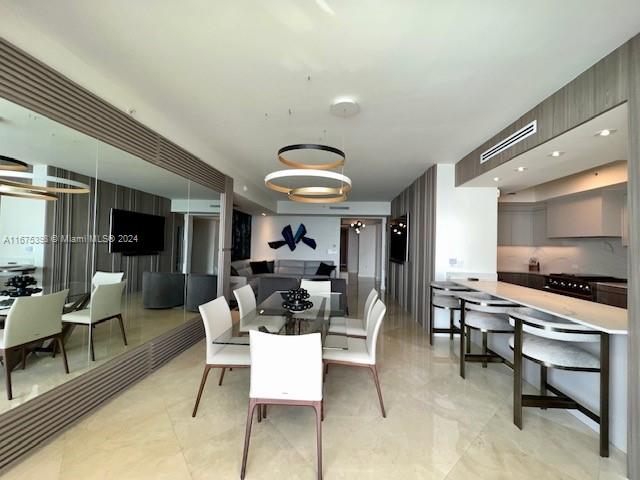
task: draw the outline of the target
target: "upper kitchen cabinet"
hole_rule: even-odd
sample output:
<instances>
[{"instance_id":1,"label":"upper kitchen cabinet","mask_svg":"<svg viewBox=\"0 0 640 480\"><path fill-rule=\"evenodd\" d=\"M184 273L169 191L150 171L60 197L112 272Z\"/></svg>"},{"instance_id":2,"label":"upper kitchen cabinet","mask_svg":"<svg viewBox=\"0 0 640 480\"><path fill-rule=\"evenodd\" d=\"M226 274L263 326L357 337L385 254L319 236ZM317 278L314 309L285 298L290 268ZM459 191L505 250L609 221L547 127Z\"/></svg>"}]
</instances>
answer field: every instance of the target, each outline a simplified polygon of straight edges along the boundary
<instances>
[{"instance_id":1,"label":"upper kitchen cabinet","mask_svg":"<svg viewBox=\"0 0 640 480\"><path fill-rule=\"evenodd\" d=\"M546 221L544 205L532 204L505 203L499 204L498 211L498 246L533 246L545 244L547 238L546 233Z\"/></svg>"},{"instance_id":2,"label":"upper kitchen cabinet","mask_svg":"<svg viewBox=\"0 0 640 480\"><path fill-rule=\"evenodd\" d=\"M547 202L547 237L552 238L603 237L622 237L622 213L624 205L624 192L617 190L611 190L603 189L564 197Z\"/></svg>"}]
</instances>

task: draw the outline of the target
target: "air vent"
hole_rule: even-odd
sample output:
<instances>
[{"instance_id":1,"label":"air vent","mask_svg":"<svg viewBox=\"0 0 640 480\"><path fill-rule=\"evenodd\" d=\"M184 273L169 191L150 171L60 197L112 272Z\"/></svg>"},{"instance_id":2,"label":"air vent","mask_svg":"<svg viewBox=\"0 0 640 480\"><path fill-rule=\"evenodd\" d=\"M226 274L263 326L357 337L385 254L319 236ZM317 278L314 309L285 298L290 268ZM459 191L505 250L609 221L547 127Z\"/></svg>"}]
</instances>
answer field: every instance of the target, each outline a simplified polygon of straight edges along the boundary
<instances>
[{"instance_id":1,"label":"air vent","mask_svg":"<svg viewBox=\"0 0 640 480\"><path fill-rule=\"evenodd\" d=\"M329 209L334 210L348 210L351 208L347 206L330 206Z\"/></svg>"},{"instance_id":2,"label":"air vent","mask_svg":"<svg viewBox=\"0 0 640 480\"><path fill-rule=\"evenodd\" d=\"M535 120L524 127L482 153L480 156L480 164L484 163L495 156L537 132L537 120Z\"/></svg>"}]
</instances>

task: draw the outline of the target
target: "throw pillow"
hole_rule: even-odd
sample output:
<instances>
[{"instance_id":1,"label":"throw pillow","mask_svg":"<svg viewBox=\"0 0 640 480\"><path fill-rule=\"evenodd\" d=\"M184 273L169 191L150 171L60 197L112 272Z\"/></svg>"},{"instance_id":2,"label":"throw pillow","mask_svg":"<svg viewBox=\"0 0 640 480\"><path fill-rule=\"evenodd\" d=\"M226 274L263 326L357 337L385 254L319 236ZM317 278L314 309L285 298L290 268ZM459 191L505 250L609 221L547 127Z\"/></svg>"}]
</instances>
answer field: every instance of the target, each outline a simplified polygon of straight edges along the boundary
<instances>
[{"instance_id":1,"label":"throw pillow","mask_svg":"<svg viewBox=\"0 0 640 480\"><path fill-rule=\"evenodd\" d=\"M230 269L230 275L233 276L240 276L237 270L234 266L231 266Z\"/></svg>"},{"instance_id":2,"label":"throw pillow","mask_svg":"<svg viewBox=\"0 0 640 480\"><path fill-rule=\"evenodd\" d=\"M275 261L266 261L269 272L270 273L274 273L275 265Z\"/></svg>"},{"instance_id":3,"label":"throw pillow","mask_svg":"<svg viewBox=\"0 0 640 480\"><path fill-rule=\"evenodd\" d=\"M326 276L330 276L336 267L335 265L330 265L323 262L321 262L316 272L316 275Z\"/></svg>"},{"instance_id":4,"label":"throw pillow","mask_svg":"<svg viewBox=\"0 0 640 480\"><path fill-rule=\"evenodd\" d=\"M261 274L270 273L268 267L267 262L265 261L259 261L255 262L250 262L250 266L252 271L252 274L256 275L257 274Z\"/></svg>"}]
</instances>

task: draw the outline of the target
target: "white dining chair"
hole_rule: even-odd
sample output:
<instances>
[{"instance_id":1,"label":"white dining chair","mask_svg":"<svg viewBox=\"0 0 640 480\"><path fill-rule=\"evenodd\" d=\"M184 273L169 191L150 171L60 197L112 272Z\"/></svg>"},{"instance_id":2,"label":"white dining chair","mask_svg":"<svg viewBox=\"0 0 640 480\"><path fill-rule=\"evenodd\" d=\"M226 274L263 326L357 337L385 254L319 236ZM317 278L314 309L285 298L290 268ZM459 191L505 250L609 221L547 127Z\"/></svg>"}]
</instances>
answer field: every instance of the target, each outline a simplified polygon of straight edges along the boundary
<instances>
[{"instance_id":1,"label":"white dining chair","mask_svg":"<svg viewBox=\"0 0 640 480\"><path fill-rule=\"evenodd\" d=\"M332 364L349 366L367 368L371 371L377 390L382 416L386 419L386 412L384 406L378 375L376 356L377 341L380 330L386 311L386 306L381 300L377 300L372 308L368 325L366 339L347 337L347 341L348 349L331 349L325 348L323 352L323 360L325 367ZM330 343L329 339L326 343Z\"/></svg>"},{"instance_id":2,"label":"white dining chair","mask_svg":"<svg viewBox=\"0 0 640 480\"><path fill-rule=\"evenodd\" d=\"M99 285L119 283L123 281L124 276L124 272L110 272L96 271L92 279L92 290Z\"/></svg>"},{"instance_id":3,"label":"white dining chair","mask_svg":"<svg viewBox=\"0 0 640 480\"><path fill-rule=\"evenodd\" d=\"M69 373L66 353L63 342L61 317L65 300L68 294L68 289L52 294L16 298L6 317L4 329L0 330L0 354L3 360L5 376L7 399L12 401L11 366L8 356L15 351L21 351L22 369L26 366L27 347L31 344L53 338L54 347L53 352L54 357L56 351L55 344L61 350L65 371Z\"/></svg>"},{"instance_id":4,"label":"white dining chair","mask_svg":"<svg viewBox=\"0 0 640 480\"><path fill-rule=\"evenodd\" d=\"M330 295L331 291L331 281L317 281L306 279L302 279L300 283L300 288L305 289L311 296L318 295Z\"/></svg>"},{"instance_id":5,"label":"white dining chair","mask_svg":"<svg viewBox=\"0 0 640 480\"><path fill-rule=\"evenodd\" d=\"M243 480L245 476L254 410L258 407L258 421L260 421L262 408L271 405L305 406L314 408L316 417L317 439L317 478L322 480L322 382L322 346L320 333L296 336L276 335L250 330L251 372L249 402L241 474Z\"/></svg>"},{"instance_id":6,"label":"white dining chair","mask_svg":"<svg viewBox=\"0 0 640 480\"><path fill-rule=\"evenodd\" d=\"M233 339L230 334L232 326L231 312L225 298L221 296L198 307L204 324L206 343L206 361L203 374L192 414L195 418L210 369L221 368L219 383L221 386L226 368L245 368L250 366L250 353L247 345L220 344L214 344L213 341L225 335L230 335L225 339L232 343Z\"/></svg>"},{"instance_id":7,"label":"white dining chair","mask_svg":"<svg viewBox=\"0 0 640 480\"><path fill-rule=\"evenodd\" d=\"M366 338L368 324L372 308L379 297L377 290L373 288L368 295L364 305L363 318L339 317L332 318L330 323L329 332L331 334L339 334L359 338Z\"/></svg>"},{"instance_id":8,"label":"white dining chair","mask_svg":"<svg viewBox=\"0 0 640 480\"><path fill-rule=\"evenodd\" d=\"M88 308L74 311L62 315L62 322L78 325L86 325L89 329L90 351L92 360L95 360L93 333L95 326L106 321L114 319L118 319L125 347L127 342L124 324L122 314L122 295L127 281L118 282L118 283L102 284L96 285L91 295Z\"/></svg>"},{"instance_id":9,"label":"white dining chair","mask_svg":"<svg viewBox=\"0 0 640 480\"><path fill-rule=\"evenodd\" d=\"M260 326L264 326L270 333L277 333L281 330L285 323L285 319L281 316L277 316L261 315L256 319L256 298L253 289L248 284L233 291L235 297L238 305L240 320L239 332L247 332L251 330L257 330ZM253 320L250 325L246 325L250 320Z\"/></svg>"}]
</instances>

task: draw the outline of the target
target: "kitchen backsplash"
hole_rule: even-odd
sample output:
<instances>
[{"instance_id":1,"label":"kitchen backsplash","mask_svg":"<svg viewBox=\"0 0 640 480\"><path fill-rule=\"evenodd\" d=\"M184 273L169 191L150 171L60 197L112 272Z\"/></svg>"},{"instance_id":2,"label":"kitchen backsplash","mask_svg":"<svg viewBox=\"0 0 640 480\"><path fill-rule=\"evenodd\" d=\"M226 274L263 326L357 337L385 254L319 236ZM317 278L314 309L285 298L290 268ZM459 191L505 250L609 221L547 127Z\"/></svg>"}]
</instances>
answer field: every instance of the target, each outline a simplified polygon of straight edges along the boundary
<instances>
[{"instance_id":1,"label":"kitchen backsplash","mask_svg":"<svg viewBox=\"0 0 640 480\"><path fill-rule=\"evenodd\" d=\"M623 247L620 238L596 239L569 239L561 241L562 245L536 247L528 246L498 246L497 271L528 271L529 258L533 256L539 260L542 273L583 273L609 275L627 279L627 248Z\"/></svg>"}]
</instances>

